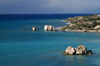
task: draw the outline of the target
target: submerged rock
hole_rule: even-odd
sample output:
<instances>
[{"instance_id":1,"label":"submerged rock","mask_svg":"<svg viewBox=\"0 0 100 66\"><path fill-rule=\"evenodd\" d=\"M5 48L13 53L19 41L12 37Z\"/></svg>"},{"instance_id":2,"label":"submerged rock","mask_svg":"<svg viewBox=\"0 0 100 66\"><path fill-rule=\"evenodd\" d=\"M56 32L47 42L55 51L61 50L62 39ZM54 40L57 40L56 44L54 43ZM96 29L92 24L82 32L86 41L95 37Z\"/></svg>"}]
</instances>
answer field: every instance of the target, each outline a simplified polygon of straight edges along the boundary
<instances>
[{"instance_id":1,"label":"submerged rock","mask_svg":"<svg viewBox=\"0 0 100 66\"><path fill-rule=\"evenodd\" d=\"M51 25L45 25L44 28L45 31L55 31L56 29Z\"/></svg>"},{"instance_id":2,"label":"submerged rock","mask_svg":"<svg viewBox=\"0 0 100 66\"><path fill-rule=\"evenodd\" d=\"M58 57L53 57L56 58Z\"/></svg>"},{"instance_id":3,"label":"submerged rock","mask_svg":"<svg viewBox=\"0 0 100 66\"><path fill-rule=\"evenodd\" d=\"M22 31L25 31L25 29L22 29Z\"/></svg>"},{"instance_id":4,"label":"submerged rock","mask_svg":"<svg viewBox=\"0 0 100 66\"><path fill-rule=\"evenodd\" d=\"M70 61L67 63L72 63Z\"/></svg>"},{"instance_id":5,"label":"submerged rock","mask_svg":"<svg viewBox=\"0 0 100 66\"><path fill-rule=\"evenodd\" d=\"M87 52L87 48L84 46L80 44L77 49L70 46L68 47L67 48L63 53L62 51L63 55L88 55L86 54L91 55L92 54L92 50L88 50Z\"/></svg>"},{"instance_id":6,"label":"submerged rock","mask_svg":"<svg viewBox=\"0 0 100 66\"><path fill-rule=\"evenodd\" d=\"M36 27L32 27L32 29L33 31L37 31Z\"/></svg>"},{"instance_id":7,"label":"submerged rock","mask_svg":"<svg viewBox=\"0 0 100 66\"><path fill-rule=\"evenodd\" d=\"M87 53L88 55L92 55L92 50L88 50Z\"/></svg>"},{"instance_id":8,"label":"submerged rock","mask_svg":"<svg viewBox=\"0 0 100 66\"><path fill-rule=\"evenodd\" d=\"M62 52L64 56L65 55L70 55L68 53L64 52Z\"/></svg>"}]
</instances>

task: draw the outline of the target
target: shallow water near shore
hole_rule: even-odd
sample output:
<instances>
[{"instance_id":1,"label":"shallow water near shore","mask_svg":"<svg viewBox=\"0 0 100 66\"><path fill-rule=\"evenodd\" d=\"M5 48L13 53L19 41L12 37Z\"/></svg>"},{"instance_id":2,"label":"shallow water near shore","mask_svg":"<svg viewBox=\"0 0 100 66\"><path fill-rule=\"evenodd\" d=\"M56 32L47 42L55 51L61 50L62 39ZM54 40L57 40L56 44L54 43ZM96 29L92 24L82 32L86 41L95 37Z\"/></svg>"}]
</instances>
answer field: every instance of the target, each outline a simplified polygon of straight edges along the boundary
<instances>
[{"instance_id":1,"label":"shallow water near shore","mask_svg":"<svg viewBox=\"0 0 100 66\"><path fill-rule=\"evenodd\" d=\"M66 19L71 16L73 17L75 16L79 16L84 14L74 14L58 15L54 15L50 14L52 15L32 15L34 16L24 15L25 16L19 15L17 16L12 19L10 18L11 16L11 14L9 18L6 17L10 15L4 15L6 16L5 19L6 19L5 21L1 14L0 17L2 17L2 19L0 19L0 66L100 66L100 33L94 32L91 33L87 32L63 32L59 31L51 32L45 31L43 30L44 26L44 25L49 24L47 25L52 25L57 28L58 27L64 26L67 23L62 22L62 20ZM79 44L82 44L87 47L88 50L92 49L91 50L93 51L93 55L66 55L66 56L61 53L69 46L75 47L77 48ZM34 26L39 30L35 32L31 31L30 31L33 25ZM25 31L20 31L23 29L25 29ZM12 16L14 16L13 14ZM40 16L41 18L40 20ZM37 19L36 17L37 16Z\"/></svg>"}]
</instances>

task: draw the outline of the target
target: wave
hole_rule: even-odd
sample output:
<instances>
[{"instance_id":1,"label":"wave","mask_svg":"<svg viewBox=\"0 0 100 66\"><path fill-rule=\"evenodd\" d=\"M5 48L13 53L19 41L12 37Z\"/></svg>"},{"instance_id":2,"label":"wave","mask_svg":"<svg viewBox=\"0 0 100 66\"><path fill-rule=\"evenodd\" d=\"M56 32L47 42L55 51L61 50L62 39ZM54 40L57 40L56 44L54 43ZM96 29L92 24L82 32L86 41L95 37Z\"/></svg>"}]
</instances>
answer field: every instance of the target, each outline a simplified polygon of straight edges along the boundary
<instances>
[{"instance_id":1,"label":"wave","mask_svg":"<svg viewBox=\"0 0 100 66\"><path fill-rule=\"evenodd\" d=\"M62 22L67 22L69 21L62 20Z\"/></svg>"},{"instance_id":2,"label":"wave","mask_svg":"<svg viewBox=\"0 0 100 66\"><path fill-rule=\"evenodd\" d=\"M56 29L60 29L62 27L56 27L58 28L54 28Z\"/></svg>"}]
</instances>

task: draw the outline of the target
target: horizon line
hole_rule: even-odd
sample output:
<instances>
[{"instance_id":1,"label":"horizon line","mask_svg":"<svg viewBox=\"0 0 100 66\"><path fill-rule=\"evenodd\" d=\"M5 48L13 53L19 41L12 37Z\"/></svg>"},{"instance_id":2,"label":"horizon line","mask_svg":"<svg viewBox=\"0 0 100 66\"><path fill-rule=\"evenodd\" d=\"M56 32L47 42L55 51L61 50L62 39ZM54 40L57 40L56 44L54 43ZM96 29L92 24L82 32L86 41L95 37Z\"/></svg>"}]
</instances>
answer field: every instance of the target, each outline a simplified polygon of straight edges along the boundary
<instances>
[{"instance_id":1,"label":"horizon line","mask_svg":"<svg viewBox=\"0 0 100 66\"><path fill-rule=\"evenodd\" d=\"M48 15L53 14L100 14L100 13L43 13L46 14L50 14ZM1 15L7 15L5 14L0 14ZM43 14L41 13L36 13L39 14ZM15 14L17 15L16 12ZM14 14L9 14L12 15ZM19 14L20 14L20 13L19 12ZM30 13L30 15L31 15L31 14Z\"/></svg>"}]
</instances>

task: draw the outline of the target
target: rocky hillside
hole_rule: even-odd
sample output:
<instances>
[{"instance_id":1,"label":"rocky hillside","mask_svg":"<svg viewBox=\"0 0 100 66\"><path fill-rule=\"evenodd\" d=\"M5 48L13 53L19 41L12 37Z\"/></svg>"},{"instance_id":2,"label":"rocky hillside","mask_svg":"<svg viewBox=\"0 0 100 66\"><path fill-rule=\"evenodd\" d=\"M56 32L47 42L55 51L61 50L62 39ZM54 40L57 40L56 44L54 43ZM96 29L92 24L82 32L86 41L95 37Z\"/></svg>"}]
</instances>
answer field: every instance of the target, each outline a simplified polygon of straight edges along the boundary
<instances>
[{"instance_id":1,"label":"rocky hillside","mask_svg":"<svg viewBox=\"0 0 100 66\"><path fill-rule=\"evenodd\" d=\"M64 26L60 29L65 30L65 29L72 30L99 30L100 28L100 15L87 15L83 16L71 17L69 17L69 18L64 21L66 21L70 22L70 25L68 26Z\"/></svg>"}]
</instances>

